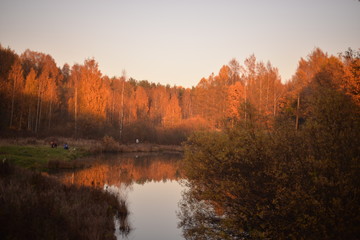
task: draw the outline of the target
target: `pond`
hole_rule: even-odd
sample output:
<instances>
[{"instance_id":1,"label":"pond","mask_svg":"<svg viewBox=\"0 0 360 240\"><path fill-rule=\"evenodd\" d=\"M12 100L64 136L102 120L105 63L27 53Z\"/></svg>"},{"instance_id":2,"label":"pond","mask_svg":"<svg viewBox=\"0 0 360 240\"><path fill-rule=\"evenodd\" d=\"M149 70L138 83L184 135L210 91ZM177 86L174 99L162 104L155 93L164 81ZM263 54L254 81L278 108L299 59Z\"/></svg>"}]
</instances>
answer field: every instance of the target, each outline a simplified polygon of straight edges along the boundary
<instances>
[{"instance_id":1,"label":"pond","mask_svg":"<svg viewBox=\"0 0 360 240\"><path fill-rule=\"evenodd\" d=\"M182 180L179 165L182 155L178 154L148 154L124 154L102 155L84 159L77 161L84 161L91 166L82 170L62 172L55 174L61 181L70 184L82 185L103 188L109 191L115 192L121 198L126 200L129 212L128 222L131 229L130 233L126 237L118 230L115 232L117 239L152 239L156 240L167 239L183 239L181 229L177 228L179 220L177 216L179 202L181 199L181 194L184 188L179 182Z\"/></svg>"}]
</instances>

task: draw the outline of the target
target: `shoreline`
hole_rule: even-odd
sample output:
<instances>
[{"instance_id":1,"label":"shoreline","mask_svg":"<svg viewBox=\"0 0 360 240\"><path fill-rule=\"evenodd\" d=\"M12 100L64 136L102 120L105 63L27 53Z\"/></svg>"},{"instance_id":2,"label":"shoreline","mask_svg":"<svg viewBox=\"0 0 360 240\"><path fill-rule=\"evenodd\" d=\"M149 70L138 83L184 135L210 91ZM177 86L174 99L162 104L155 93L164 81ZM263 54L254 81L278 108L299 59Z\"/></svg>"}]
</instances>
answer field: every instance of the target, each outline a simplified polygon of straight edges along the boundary
<instances>
[{"instance_id":1,"label":"shoreline","mask_svg":"<svg viewBox=\"0 0 360 240\"><path fill-rule=\"evenodd\" d=\"M116 154L127 153L176 153L183 154L183 147L179 145L164 145L148 143L121 144L109 137L105 137L104 139L100 140L79 139L61 138L46 138L44 139L28 138L0 139L0 160L8 160L14 164L23 167L31 169L37 169L42 171L46 171L54 169L71 169L84 167L81 163L74 160L87 156L105 153L112 153ZM58 146L52 149L51 142L56 142ZM65 143L69 148L65 150L63 146Z\"/></svg>"},{"instance_id":2,"label":"shoreline","mask_svg":"<svg viewBox=\"0 0 360 240\"><path fill-rule=\"evenodd\" d=\"M176 152L181 153L184 151L182 146L178 145L165 145L146 143L142 143L144 144L138 143L140 144L124 144L119 146L119 151L115 151L115 152L122 153L144 152ZM103 151L106 152L113 152L111 151Z\"/></svg>"},{"instance_id":3,"label":"shoreline","mask_svg":"<svg viewBox=\"0 0 360 240\"><path fill-rule=\"evenodd\" d=\"M50 142L57 142L58 145L57 148L62 148L65 143L68 145L70 150L72 150L80 148L90 153L113 152L166 152L170 151L179 152L183 152L183 145L168 145L152 143L129 143L131 144L124 143L120 143L111 138L105 138L101 140L85 139L79 139L56 137L48 137L39 139L35 138L0 138L0 146L34 146L41 145L45 146L48 145L51 149Z\"/></svg>"}]
</instances>

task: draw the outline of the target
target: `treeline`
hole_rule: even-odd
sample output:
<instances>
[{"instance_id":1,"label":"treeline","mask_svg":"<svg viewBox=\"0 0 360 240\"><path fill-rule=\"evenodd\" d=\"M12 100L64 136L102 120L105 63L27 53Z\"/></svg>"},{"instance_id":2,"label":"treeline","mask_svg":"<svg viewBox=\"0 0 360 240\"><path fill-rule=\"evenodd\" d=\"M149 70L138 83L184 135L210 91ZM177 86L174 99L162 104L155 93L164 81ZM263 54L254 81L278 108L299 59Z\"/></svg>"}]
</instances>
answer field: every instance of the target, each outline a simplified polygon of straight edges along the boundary
<instances>
[{"instance_id":1,"label":"treeline","mask_svg":"<svg viewBox=\"0 0 360 240\"><path fill-rule=\"evenodd\" d=\"M0 73L1 95L1 125L2 131L11 130L10 135L20 133L41 136L51 135L90 138L100 138L106 135L111 136L123 142L133 141L137 138L143 141L160 142L165 142L165 136L169 143L179 142L184 139L181 112L179 100L183 89L174 87L151 84L146 81L139 81L123 76L119 78L111 78L102 75L95 60L91 59L85 60L83 64L76 64L71 67L67 64L59 68L51 56L44 54L27 50L19 56L10 49L1 48L0 55L1 68ZM188 125L196 128L196 123Z\"/></svg>"},{"instance_id":2,"label":"treeline","mask_svg":"<svg viewBox=\"0 0 360 240\"><path fill-rule=\"evenodd\" d=\"M27 50L19 56L12 49L0 47L0 128L4 135L22 135L78 137L87 138L101 138L106 135L110 136L122 142L133 142L137 138L143 141L172 144L182 142L193 130L206 129L220 129L226 126L232 126L240 119L248 118L246 111L241 114L241 108L252 106L262 115L265 123L270 124L279 113L286 111L295 116L297 125L302 122L303 114L302 91L325 61L331 61L347 76L343 86L352 96L360 90L353 79L358 70L353 65L352 50L342 57L329 57L319 49L314 50L307 60L301 58L298 70L290 82L283 84L276 68L269 63L265 64L256 60L254 54L246 59L242 66L235 58L222 67L217 75L212 74L207 78L201 79L197 86L190 89L180 87L150 83L146 80L140 81L124 76L111 78L101 73L95 59L86 59L83 64L57 66L51 55Z\"/></svg>"},{"instance_id":3,"label":"treeline","mask_svg":"<svg viewBox=\"0 0 360 240\"><path fill-rule=\"evenodd\" d=\"M286 90L281 101L282 106L273 121L268 121L267 114L252 104L244 104L239 114L248 116L238 120L234 125L219 132L199 132L190 137L186 144L183 165L189 189L181 203L180 224L186 239L357 239L360 234L360 195L360 109L360 53L349 50L338 57L328 56L317 48L305 59L301 59L297 70L291 82L285 85Z\"/></svg>"}]
</instances>

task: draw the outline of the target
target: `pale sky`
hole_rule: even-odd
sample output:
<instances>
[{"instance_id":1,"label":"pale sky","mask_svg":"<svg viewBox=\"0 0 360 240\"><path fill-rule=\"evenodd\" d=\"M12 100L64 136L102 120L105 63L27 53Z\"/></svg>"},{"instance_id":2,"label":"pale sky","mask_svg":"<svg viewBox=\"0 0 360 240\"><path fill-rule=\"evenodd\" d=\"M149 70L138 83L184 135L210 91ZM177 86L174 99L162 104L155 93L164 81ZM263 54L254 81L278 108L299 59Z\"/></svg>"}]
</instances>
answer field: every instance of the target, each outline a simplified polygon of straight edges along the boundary
<instances>
[{"instance_id":1,"label":"pale sky","mask_svg":"<svg viewBox=\"0 0 360 240\"><path fill-rule=\"evenodd\" d=\"M330 54L336 55L350 47L354 49L360 49L360 2L356 0L212 0L56 0L0 0L0 44L4 47L9 47L19 54L28 49L52 55L59 67L65 64L83 63L86 58L95 58L102 73L110 77L121 76L123 68L129 77L150 82L188 87L195 86L202 77L207 77L213 72L217 74L222 65L226 64L234 57L241 63L253 53L259 61L270 61L274 67L278 68L283 81L288 80L295 72L299 59L307 56L316 46Z\"/></svg>"}]
</instances>

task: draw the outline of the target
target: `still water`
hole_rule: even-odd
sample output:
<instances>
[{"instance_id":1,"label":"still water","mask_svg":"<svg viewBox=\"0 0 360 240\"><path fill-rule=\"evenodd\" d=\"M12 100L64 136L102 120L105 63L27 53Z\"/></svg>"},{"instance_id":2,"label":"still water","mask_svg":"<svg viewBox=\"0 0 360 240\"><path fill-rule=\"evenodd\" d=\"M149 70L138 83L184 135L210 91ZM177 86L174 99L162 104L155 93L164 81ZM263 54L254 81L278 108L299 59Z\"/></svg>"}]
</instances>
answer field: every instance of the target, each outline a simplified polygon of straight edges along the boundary
<instances>
[{"instance_id":1,"label":"still water","mask_svg":"<svg viewBox=\"0 0 360 240\"><path fill-rule=\"evenodd\" d=\"M80 160L87 163L90 167L72 172L60 173L56 175L65 183L72 184L89 186L106 189L115 193L121 198L126 200L130 214L128 220L131 230L128 236L124 237L118 229L115 233L117 239L152 240L173 239L171 240L183 239L181 231L177 226L179 221L177 216L178 208L178 204L181 199L181 194L184 189L180 182L182 178L179 168L179 162L182 156L178 154L118 154L114 155L103 155Z\"/></svg>"}]
</instances>

